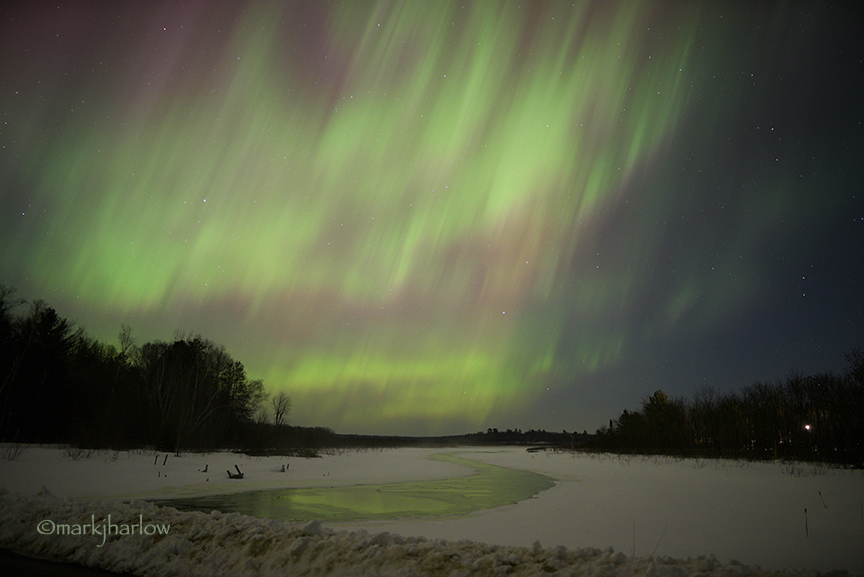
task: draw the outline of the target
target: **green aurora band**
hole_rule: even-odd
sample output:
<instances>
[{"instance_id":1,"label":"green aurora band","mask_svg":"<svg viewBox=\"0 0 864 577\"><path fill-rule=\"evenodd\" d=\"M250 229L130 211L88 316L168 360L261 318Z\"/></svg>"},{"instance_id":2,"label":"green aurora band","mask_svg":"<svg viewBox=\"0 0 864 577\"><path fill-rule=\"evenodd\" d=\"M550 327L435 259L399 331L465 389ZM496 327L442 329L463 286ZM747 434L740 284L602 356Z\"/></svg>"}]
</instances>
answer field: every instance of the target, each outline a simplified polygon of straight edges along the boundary
<instances>
[{"instance_id":1,"label":"green aurora band","mask_svg":"<svg viewBox=\"0 0 864 577\"><path fill-rule=\"evenodd\" d=\"M629 342L667 330L700 294L705 322L730 301L746 299L748 271L740 269L736 291L708 289L706 279L687 274L636 327L618 321L639 304L643 280L657 262L672 192L652 191L653 214L627 218L625 239L604 236L651 168L666 154L693 105L703 71L721 56L703 37L693 48L704 6L691 2L660 11L652 2L547 3L532 5L434 1L322 4L315 30L300 38L295 14L270 3L249 4L203 55L211 31L154 24L126 42L124 69L111 83L79 82L71 110L56 111L36 102L8 130L23 143L19 169L39 195L31 203L41 217L20 229L15 256L4 250L1 263L68 297L44 295L50 304L74 301L76 310L102 310L90 331L113 340L120 323L155 315L170 329L209 314L212 325L187 327L225 345L271 391L288 390L299 422L350 431L372 431L371 423L388 422L389 430L435 433L479 427L534 403L544 391L619 361ZM51 125L51 137L27 138ZM25 246L24 235L44 239Z\"/></svg>"}]
</instances>

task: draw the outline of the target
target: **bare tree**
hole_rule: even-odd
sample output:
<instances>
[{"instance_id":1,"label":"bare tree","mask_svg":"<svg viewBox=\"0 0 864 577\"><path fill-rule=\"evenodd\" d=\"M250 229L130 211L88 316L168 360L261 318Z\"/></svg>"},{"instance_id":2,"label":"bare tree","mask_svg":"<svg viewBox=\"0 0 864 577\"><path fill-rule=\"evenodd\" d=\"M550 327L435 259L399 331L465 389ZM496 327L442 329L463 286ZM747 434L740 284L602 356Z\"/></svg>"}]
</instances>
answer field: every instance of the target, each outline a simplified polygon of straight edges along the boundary
<instances>
[{"instance_id":1,"label":"bare tree","mask_svg":"<svg viewBox=\"0 0 864 577\"><path fill-rule=\"evenodd\" d=\"M274 424L278 427L287 424L287 418L291 408L292 404L290 399L286 393L283 391L272 397L271 402L274 413Z\"/></svg>"},{"instance_id":2,"label":"bare tree","mask_svg":"<svg viewBox=\"0 0 864 577\"><path fill-rule=\"evenodd\" d=\"M121 324L121 329L119 335L119 340L121 348L120 353L123 358L126 360L135 348L136 344L136 340L132 333L133 333L131 325Z\"/></svg>"}]
</instances>

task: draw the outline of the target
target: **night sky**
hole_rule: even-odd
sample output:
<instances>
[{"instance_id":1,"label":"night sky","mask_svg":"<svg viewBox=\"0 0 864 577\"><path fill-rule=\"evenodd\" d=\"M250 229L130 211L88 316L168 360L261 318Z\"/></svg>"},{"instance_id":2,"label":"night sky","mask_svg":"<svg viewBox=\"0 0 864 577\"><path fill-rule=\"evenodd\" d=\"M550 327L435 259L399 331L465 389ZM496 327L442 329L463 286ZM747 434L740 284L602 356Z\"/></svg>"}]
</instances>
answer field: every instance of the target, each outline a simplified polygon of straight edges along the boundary
<instances>
[{"instance_id":1,"label":"night sky","mask_svg":"<svg viewBox=\"0 0 864 577\"><path fill-rule=\"evenodd\" d=\"M42 299L94 336L116 345L121 322L132 326L139 344L192 331L223 345L271 392L286 390L293 400L292 424L332 427L341 433L454 434L497 428L593 431L659 389L685 398L706 384L723 392L800 373L843 369L843 354L864 344L864 56L861 2L646 2L156 2L136 2L5 2L0 14L0 280L24 299Z\"/></svg>"}]
</instances>

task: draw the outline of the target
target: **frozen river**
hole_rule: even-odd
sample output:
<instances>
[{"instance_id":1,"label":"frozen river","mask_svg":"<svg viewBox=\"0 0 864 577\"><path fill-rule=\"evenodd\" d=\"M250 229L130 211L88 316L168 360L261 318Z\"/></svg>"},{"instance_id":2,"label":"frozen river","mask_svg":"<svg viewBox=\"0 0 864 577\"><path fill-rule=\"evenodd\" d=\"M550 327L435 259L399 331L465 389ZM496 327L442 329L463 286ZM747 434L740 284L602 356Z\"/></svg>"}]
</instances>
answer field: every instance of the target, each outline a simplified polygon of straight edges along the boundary
<instances>
[{"instance_id":1,"label":"frozen river","mask_svg":"<svg viewBox=\"0 0 864 577\"><path fill-rule=\"evenodd\" d=\"M552 478L532 471L515 469L463 459L451 453L431 454L429 459L468 467L473 470L472 474L443 479L344 486L264 490L177 499L153 501L159 505L170 506L183 511L221 511L225 513L236 512L261 518L301 522L315 519L331 522L458 515L518 503L554 486L555 482Z\"/></svg>"}]
</instances>

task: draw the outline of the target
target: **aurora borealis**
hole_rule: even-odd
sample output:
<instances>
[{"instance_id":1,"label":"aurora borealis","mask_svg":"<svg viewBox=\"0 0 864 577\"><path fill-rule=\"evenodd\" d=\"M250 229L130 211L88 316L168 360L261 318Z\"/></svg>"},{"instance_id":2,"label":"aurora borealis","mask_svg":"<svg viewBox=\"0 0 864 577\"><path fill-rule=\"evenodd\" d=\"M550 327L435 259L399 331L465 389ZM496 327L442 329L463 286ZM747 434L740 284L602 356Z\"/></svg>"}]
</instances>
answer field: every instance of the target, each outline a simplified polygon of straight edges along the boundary
<instances>
[{"instance_id":1,"label":"aurora borealis","mask_svg":"<svg viewBox=\"0 0 864 577\"><path fill-rule=\"evenodd\" d=\"M864 51L857 30L862 10L844 4L684 2L62 2L17 2L0 10L0 280L26 298L41 298L98 337L114 343L122 322L132 326L139 341L171 338L175 330L193 331L224 345L270 391L286 390L293 400L292 423L358 433L443 434L508 427L592 430L661 387L669 395L687 395L703 384L726 390L788 373L836 368L847 350L864 346L864 206L861 179L864 148Z\"/></svg>"}]
</instances>

